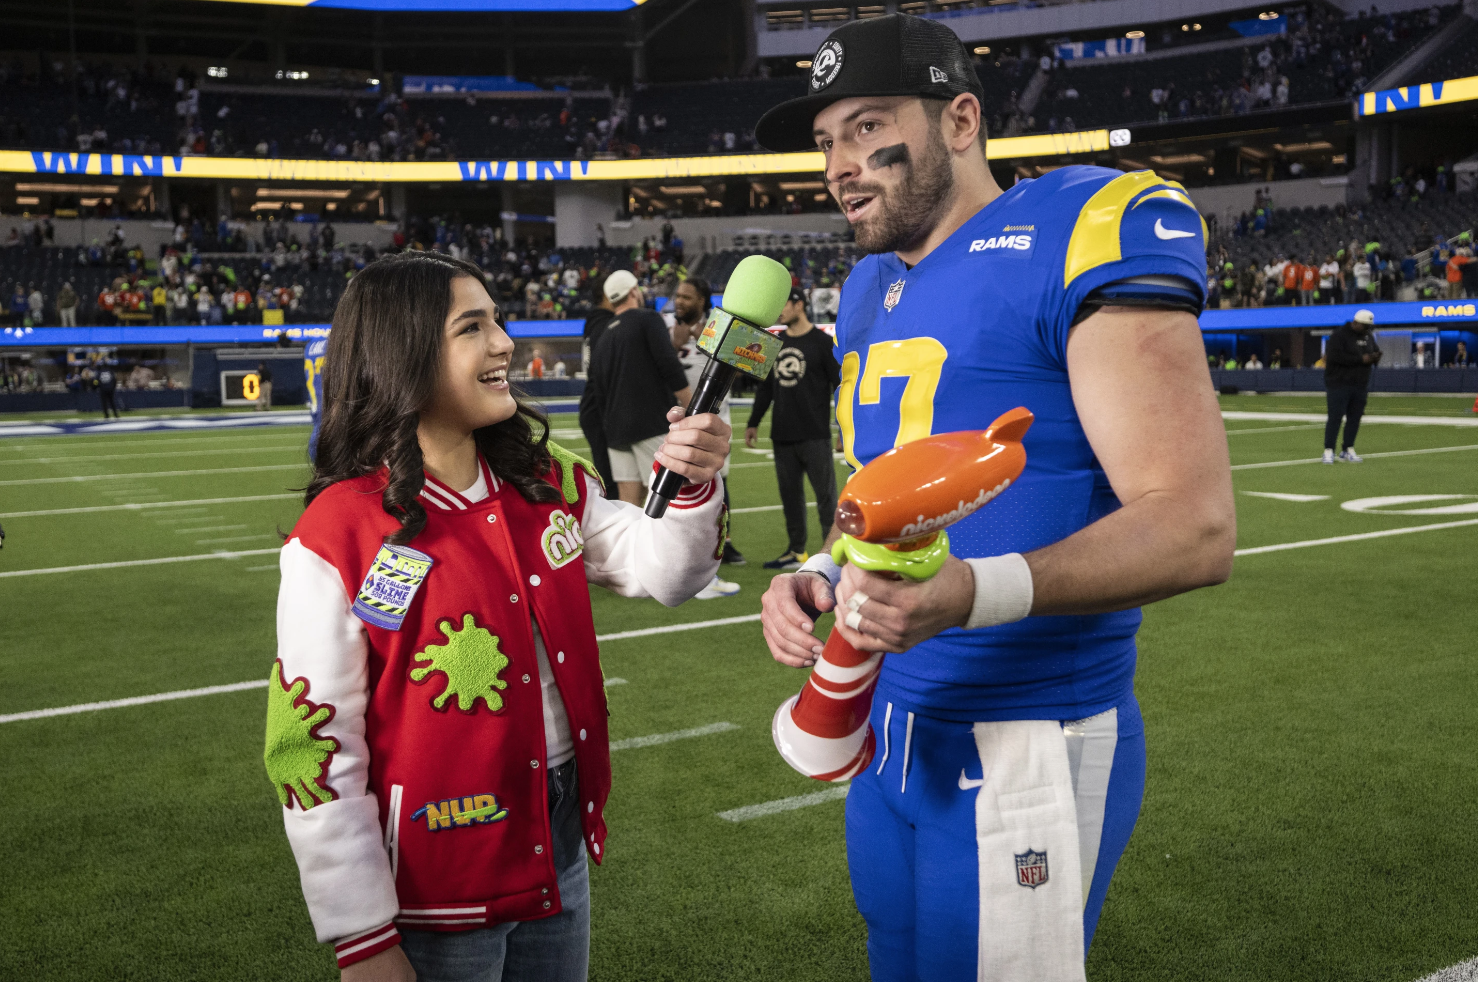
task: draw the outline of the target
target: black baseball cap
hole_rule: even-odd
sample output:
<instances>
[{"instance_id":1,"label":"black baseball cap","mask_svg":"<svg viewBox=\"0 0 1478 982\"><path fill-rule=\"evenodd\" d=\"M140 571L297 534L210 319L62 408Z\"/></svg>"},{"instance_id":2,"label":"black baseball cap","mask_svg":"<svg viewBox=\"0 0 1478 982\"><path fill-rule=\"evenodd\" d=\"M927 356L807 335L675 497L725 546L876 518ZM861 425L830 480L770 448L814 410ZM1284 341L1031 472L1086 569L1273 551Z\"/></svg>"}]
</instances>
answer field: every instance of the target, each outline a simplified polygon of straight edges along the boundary
<instances>
[{"instance_id":1,"label":"black baseball cap","mask_svg":"<svg viewBox=\"0 0 1478 982\"><path fill-rule=\"evenodd\" d=\"M793 286L790 291L788 298L788 302L798 302L807 305L808 301L806 294L802 288Z\"/></svg>"},{"instance_id":2,"label":"black baseball cap","mask_svg":"<svg viewBox=\"0 0 1478 982\"><path fill-rule=\"evenodd\" d=\"M813 56L807 95L784 103L764 113L756 128L756 139L764 148L778 152L815 150L814 119L821 110L842 99L864 96L917 96L950 99L969 92L984 104L983 88L961 39L948 27L938 22L904 14L894 14L849 22L831 33Z\"/></svg>"}]
</instances>

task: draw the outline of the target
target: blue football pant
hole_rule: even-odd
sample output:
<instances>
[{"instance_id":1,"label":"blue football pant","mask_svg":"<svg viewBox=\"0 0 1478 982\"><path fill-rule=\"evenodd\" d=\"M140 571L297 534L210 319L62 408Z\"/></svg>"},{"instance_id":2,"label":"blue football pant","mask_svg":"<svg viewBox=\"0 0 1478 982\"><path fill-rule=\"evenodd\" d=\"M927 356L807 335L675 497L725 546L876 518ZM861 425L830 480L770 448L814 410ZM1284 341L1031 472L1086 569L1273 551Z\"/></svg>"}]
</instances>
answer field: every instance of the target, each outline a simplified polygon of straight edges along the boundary
<instances>
[{"instance_id":1,"label":"blue football pant","mask_svg":"<svg viewBox=\"0 0 1478 982\"><path fill-rule=\"evenodd\" d=\"M874 703L871 721L878 745L873 762L852 781L846 807L847 852L855 901L868 926L868 952L873 982L941 982L979 979L980 944L1010 944L1009 939L981 938L981 866L977 838L977 799L983 768L972 725L915 715L880 700ZM1143 722L1133 694L1114 709L1088 720L1063 724L1076 811L1082 880L1091 883L1083 910L1083 952L1091 942L1112 874L1132 834L1142 802L1146 764ZM1015 871L996 858L989 875L1004 878L993 889L1015 889ZM1018 848L1023 852L1042 846L1023 840Z\"/></svg>"}]
</instances>

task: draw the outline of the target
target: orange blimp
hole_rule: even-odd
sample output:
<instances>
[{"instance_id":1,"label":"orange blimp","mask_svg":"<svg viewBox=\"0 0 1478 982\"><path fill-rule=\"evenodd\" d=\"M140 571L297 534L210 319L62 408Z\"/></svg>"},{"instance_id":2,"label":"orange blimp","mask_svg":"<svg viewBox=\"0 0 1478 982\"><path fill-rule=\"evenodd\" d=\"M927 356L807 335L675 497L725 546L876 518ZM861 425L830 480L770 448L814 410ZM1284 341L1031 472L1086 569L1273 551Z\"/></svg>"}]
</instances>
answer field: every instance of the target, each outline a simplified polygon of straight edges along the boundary
<instances>
[{"instance_id":1,"label":"orange blimp","mask_svg":"<svg viewBox=\"0 0 1478 982\"><path fill-rule=\"evenodd\" d=\"M1020 406L998 417L987 430L947 433L910 442L876 458L851 478L838 503L836 524L844 534L833 554L866 569L924 581L938 571L948 553L947 527L981 509L1018 479L1027 462L1022 440L1035 417ZM834 627L804 689L779 707L772 722L772 737L781 756L798 772L818 780L837 782L850 779L871 761L876 743L868 721L883 654L856 650Z\"/></svg>"}]
</instances>

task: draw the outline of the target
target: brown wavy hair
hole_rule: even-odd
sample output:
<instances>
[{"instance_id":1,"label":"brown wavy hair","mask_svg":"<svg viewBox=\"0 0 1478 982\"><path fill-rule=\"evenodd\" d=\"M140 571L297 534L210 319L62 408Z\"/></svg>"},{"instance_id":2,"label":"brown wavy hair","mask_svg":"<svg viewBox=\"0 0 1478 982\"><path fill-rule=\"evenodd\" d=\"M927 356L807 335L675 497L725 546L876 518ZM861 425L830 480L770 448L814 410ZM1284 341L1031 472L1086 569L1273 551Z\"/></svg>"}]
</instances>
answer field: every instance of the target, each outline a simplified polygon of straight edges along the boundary
<instances>
[{"instance_id":1,"label":"brown wavy hair","mask_svg":"<svg viewBox=\"0 0 1478 982\"><path fill-rule=\"evenodd\" d=\"M430 403L437 379L453 280L464 275L485 283L482 270L470 263L435 253L410 251L377 259L352 279L335 309L323 373L324 405L313 476L305 491L305 506L334 483L387 470L381 507L402 525L386 542L407 544L423 530L427 515L418 498L424 484L424 462L417 435L421 410ZM476 446L496 476L512 485L528 502L558 501L560 492L543 478L550 470L547 417L515 390L517 410L509 419L474 431ZM496 318L500 328L505 322L500 308Z\"/></svg>"}]
</instances>

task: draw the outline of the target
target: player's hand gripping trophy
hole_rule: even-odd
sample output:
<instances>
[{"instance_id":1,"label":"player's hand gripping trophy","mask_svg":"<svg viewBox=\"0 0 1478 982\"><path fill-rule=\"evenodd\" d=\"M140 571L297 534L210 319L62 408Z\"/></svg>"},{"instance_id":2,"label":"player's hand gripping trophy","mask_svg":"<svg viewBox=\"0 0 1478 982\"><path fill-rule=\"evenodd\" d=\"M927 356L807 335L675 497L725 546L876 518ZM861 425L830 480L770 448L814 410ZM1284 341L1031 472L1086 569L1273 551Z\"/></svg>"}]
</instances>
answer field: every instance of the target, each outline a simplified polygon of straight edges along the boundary
<instances>
[{"instance_id":1,"label":"player's hand gripping trophy","mask_svg":"<svg viewBox=\"0 0 1478 982\"><path fill-rule=\"evenodd\" d=\"M913 441L879 456L853 476L840 496L835 524L844 533L831 551L837 563L849 561L861 568L915 581L927 580L938 572L950 550L946 527L968 516L1006 490L1025 468L1026 454L1021 442L1035 417L1020 406L998 417L987 430L947 433ZM779 707L772 723L772 737L782 757L797 771L818 780L838 782L850 779L872 760L875 740L868 718L884 654L858 651L834 627L804 689Z\"/></svg>"}]
</instances>

